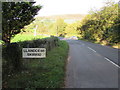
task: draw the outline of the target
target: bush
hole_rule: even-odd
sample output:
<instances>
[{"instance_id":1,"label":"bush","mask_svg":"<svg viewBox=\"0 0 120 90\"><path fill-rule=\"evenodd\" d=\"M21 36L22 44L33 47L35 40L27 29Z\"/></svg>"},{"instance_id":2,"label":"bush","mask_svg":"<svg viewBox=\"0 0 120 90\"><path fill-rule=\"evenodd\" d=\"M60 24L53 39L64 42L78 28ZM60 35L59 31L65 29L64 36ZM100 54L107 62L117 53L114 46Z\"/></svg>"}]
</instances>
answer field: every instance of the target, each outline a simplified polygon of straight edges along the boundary
<instances>
[{"instance_id":1,"label":"bush","mask_svg":"<svg viewBox=\"0 0 120 90\"><path fill-rule=\"evenodd\" d=\"M5 77L6 79L7 75L11 75L13 73L17 71L17 72L21 70L22 64L22 63L21 59L22 61L21 56L21 50L18 44L16 43L12 43L10 44L6 45L8 46L3 46L2 50L2 54L3 62L2 61L3 65L2 67L3 71L2 69L3 73L2 71L3 75L3 79Z\"/></svg>"},{"instance_id":2,"label":"bush","mask_svg":"<svg viewBox=\"0 0 120 90\"><path fill-rule=\"evenodd\" d=\"M36 40L28 41L13 43L8 44L7 46L3 45L2 53L3 61L3 78L6 79L4 78L8 76L6 75L11 75L9 74L13 73L17 71L20 71L21 70L23 65L25 62L21 61L23 60L22 57L22 48L46 48L47 50L48 51L49 51L55 47L58 46L58 38L56 37L52 37L50 38L40 39Z\"/></svg>"},{"instance_id":3,"label":"bush","mask_svg":"<svg viewBox=\"0 0 120 90\"><path fill-rule=\"evenodd\" d=\"M59 46L55 48L50 51L48 51L48 53L47 57L41 60L42 59L31 59L30 58L31 62L28 62L27 65L26 69L22 70L23 71L15 74L13 74L15 75L11 77L6 81L7 83L6 85L4 84L3 83L3 87L12 88L25 88L25 90L35 90L35 88L59 88L64 87L65 68L66 61L67 59L68 51L69 47L66 41L60 41L57 43ZM28 58L27 62L29 60Z\"/></svg>"},{"instance_id":4,"label":"bush","mask_svg":"<svg viewBox=\"0 0 120 90\"><path fill-rule=\"evenodd\" d=\"M39 47L44 48L45 48L49 51L53 48L57 46L58 44L57 43L59 39L56 37L49 37L51 38L40 39L28 41L20 42L17 43L23 48L41 48Z\"/></svg>"}]
</instances>

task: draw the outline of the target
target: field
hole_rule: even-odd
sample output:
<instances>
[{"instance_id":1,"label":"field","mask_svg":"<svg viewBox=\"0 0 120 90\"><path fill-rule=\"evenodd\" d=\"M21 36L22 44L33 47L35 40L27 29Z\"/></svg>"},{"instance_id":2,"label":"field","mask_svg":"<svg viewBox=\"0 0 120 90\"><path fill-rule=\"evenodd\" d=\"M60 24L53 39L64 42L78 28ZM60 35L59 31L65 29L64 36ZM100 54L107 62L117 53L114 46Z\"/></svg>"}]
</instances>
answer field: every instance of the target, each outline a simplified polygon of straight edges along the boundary
<instances>
[{"instance_id":1,"label":"field","mask_svg":"<svg viewBox=\"0 0 120 90\"><path fill-rule=\"evenodd\" d=\"M18 34L10 40L12 41L10 42L17 42L29 40L41 39L47 37L42 35L36 35L35 37L33 33L24 33L22 34Z\"/></svg>"}]
</instances>

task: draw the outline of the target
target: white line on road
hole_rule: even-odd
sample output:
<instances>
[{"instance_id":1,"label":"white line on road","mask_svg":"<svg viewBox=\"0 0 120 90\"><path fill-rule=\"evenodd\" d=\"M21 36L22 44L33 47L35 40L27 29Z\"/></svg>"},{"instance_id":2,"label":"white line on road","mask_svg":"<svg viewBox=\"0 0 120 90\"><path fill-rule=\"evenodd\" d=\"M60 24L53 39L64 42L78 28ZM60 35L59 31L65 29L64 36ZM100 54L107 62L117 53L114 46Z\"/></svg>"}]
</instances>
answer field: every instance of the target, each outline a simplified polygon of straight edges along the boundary
<instances>
[{"instance_id":1,"label":"white line on road","mask_svg":"<svg viewBox=\"0 0 120 90\"><path fill-rule=\"evenodd\" d=\"M111 63L119 68L120 68L120 66L119 66L113 62L109 59L105 57L105 59Z\"/></svg>"},{"instance_id":2,"label":"white line on road","mask_svg":"<svg viewBox=\"0 0 120 90\"><path fill-rule=\"evenodd\" d=\"M94 52L97 52L95 50L89 47L88 48Z\"/></svg>"}]
</instances>

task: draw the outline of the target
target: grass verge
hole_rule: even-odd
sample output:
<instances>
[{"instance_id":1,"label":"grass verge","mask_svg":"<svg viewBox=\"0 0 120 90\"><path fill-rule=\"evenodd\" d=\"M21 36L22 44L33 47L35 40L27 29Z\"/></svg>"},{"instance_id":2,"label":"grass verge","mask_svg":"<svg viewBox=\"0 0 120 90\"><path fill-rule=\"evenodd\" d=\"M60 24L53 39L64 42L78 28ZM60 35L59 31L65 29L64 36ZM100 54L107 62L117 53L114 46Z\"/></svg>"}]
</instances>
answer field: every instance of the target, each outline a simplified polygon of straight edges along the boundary
<instances>
[{"instance_id":1,"label":"grass verge","mask_svg":"<svg viewBox=\"0 0 120 90\"><path fill-rule=\"evenodd\" d=\"M108 43L94 41L85 39L80 39L80 38L77 40L81 40L94 43L99 44L105 46L109 46L115 48L120 49L120 43L116 44L111 43L107 44Z\"/></svg>"},{"instance_id":2,"label":"grass verge","mask_svg":"<svg viewBox=\"0 0 120 90\"><path fill-rule=\"evenodd\" d=\"M65 41L59 41L59 46L55 48L48 52L47 53L47 57L43 59L28 59L30 60L26 59L27 64L26 62L25 66L26 68L20 72L15 74L11 76L10 76L9 80L8 80L6 85L8 86L6 87L13 88L26 88L26 90L33 90L35 88L60 88L64 86L65 69L65 64L68 53L68 47L69 49L67 42Z\"/></svg>"}]
</instances>

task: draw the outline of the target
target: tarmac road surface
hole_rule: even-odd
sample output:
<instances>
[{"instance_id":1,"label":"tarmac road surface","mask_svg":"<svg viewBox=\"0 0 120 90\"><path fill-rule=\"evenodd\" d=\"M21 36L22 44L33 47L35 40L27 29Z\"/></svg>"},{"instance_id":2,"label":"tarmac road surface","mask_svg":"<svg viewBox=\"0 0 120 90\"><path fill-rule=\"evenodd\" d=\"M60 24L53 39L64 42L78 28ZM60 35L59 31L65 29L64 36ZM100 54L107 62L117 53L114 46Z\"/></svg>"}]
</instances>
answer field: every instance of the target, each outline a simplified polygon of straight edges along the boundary
<instances>
[{"instance_id":1,"label":"tarmac road surface","mask_svg":"<svg viewBox=\"0 0 120 90\"><path fill-rule=\"evenodd\" d=\"M69 44L70 49L69 51L69 55L67 63L66 72L66 76L65 87L68 88L118 88L118 70L120 67L118 65L118 49L115 49L110 47L104 46L97 44L95 44L88 42L80 40L66 40Z\"/></svg>"}]
</instances>

